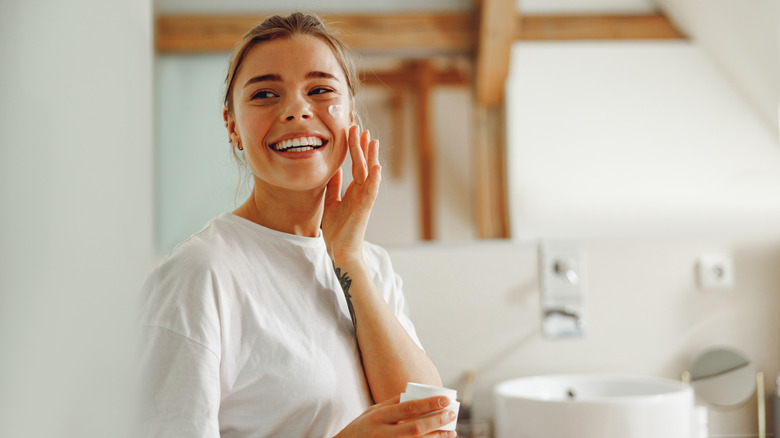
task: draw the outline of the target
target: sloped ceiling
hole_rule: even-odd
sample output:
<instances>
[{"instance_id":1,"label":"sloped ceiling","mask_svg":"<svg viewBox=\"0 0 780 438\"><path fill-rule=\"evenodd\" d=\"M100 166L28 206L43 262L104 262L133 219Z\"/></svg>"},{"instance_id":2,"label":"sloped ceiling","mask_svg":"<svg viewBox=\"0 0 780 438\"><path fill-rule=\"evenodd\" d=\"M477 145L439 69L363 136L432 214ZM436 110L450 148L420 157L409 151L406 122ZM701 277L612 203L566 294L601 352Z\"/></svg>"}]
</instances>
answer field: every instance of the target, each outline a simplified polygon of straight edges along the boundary
<instances>
[{"instance_id":1,"label":"sloped ceiling","mask_svg":"<svg viewBox=\"0 0 780 438\"><path fill-rule=\"evenodd\" d=\"M554 14L644 13L660 10L711 57L722 69L765 121L780 135L778 124L780 100L780 1L776 0L518 0L518 12L529 14Z\"/></svg>"},{"instance_id":2,"label":"sloped ceiling","mask_svg":"<svg viewBox=\"0 0 780 438\"><path fill-rule=\"evenodd\" d=\"M780 2L776 0L655 0L668 17L685 33L707 52L736 84L763 119L779 133L778 126L780 99Z\"/></svg>"}]
</instances>

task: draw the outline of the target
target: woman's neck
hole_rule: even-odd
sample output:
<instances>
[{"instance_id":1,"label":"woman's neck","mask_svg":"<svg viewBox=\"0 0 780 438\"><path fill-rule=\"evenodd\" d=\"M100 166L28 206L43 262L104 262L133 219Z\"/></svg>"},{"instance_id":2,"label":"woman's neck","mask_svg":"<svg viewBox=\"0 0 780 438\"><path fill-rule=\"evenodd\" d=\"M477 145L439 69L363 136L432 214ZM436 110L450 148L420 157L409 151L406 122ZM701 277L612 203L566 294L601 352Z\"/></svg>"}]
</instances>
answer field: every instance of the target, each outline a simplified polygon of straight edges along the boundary
<instances>
[{"instance_id":1,"label":"woman's neck","mask_svg":"<svg viewBox=\"0 0 780 438\"><path fill-rule=\"evenodd\" d=\"M238 216L254 222L267 228L291 234L308 237L319 237L323 210L324 194L324 189L307 192L299 192L283 190L263 190L256 185L246 202L236 209L233 213Z\"/></svg>"}]
</instances>

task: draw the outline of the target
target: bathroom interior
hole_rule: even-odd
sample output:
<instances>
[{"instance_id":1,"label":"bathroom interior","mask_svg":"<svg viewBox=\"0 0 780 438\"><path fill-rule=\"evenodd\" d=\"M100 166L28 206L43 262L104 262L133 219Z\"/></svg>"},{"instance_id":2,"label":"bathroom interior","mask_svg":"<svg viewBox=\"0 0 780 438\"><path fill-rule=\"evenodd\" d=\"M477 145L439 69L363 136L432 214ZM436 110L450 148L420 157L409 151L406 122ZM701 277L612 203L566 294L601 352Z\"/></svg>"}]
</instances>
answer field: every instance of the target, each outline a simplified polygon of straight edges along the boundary
<instances>
[{"instance_id":1,"label":"bathroom interior","mask_svg":"<svg viewBox=\"0 0 780 438\"><path fill-rule=\"evenodd\" d=\"M490 422L491 436L562 437L545 428L563 418L552 407L537 419L543 432L523 434L522 425L499 424L498 386L513 379L554 375L647 376L693 388L689 423L681 437L775 437L774 405L780 362L780 4L774 0L450 0L410 1L166 0L122 1L110 7L97 0L81 0L74 5L34 0L0 5L0 45L10 61L3 69L0 193L2 197L0 286L0 436L128 436L129 409L116 409L131 399L132 301L146 273L167 251L218 213L234 208L246 190L232 161L221 119L220 93L232 40L218 38L273 12L311 11L369 34L348 16L374 17L374 37L355 42L365 82L360 98L363 125L382 141L383 183L366 238L386 248L403 280L409 312L421 340L447 386L468 399L470 419ZM696 365L713 350L736 352L747 365L730 403L714 400L696 386ZM627 413L628 431L614 436L587 420L576 436L648 437ZM584 410L591 401L583 397L563 401Z\"/></svg>"}]
</instances>

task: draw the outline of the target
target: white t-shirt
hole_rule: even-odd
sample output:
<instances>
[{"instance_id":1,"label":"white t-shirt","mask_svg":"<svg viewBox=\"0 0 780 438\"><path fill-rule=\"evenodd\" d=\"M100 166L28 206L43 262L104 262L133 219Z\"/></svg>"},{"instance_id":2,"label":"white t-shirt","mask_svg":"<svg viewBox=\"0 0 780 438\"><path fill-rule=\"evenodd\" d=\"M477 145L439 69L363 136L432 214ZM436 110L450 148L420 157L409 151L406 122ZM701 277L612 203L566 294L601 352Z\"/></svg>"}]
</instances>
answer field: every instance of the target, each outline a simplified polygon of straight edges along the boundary
<instances>
[{"instance_id":1,"label":"white t-shirt","mask_svg":"<svg viewBox=\"0 0 780 438\"><path fill-rule=\"evenodd\" d=\"M346 302L322 238L308 238L271 230L226 212L209 222L204 229L184 241L151 273L144 286L140 306L140 327L142 392L141 405L144 437L331 437L372 404ZM411 338L420 345L411 321L406 316L400 278L394 272L386 251L366 242L363 252L376 286Z\"/></svg>"}]
</instances>

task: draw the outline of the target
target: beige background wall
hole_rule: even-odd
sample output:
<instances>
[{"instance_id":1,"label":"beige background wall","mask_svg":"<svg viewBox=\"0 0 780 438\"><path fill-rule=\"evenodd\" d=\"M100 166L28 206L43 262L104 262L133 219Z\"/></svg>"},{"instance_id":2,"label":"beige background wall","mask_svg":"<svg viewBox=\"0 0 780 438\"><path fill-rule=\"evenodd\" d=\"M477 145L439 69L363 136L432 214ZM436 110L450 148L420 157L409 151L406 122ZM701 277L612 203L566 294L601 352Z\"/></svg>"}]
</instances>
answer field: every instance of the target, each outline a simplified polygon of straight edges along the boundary
<instances>
[{"instance_id":1,"label":"beige background wall","mask_svg":"<svg viewBox=\"0 0 780 438\"><path fill-rule=\"evenodd\" d=\"M389 247L396 269L403 277L411 314L425 348L440 370L445 384L461 389L463 374L471 368L476 372L474 409L478 417L492 417L492 386L505 379L536 374L590 372L638 373L677 379L702 351L713 346L727 346L740 351L765 373L767 394L774 391L774 380L780 371L780 317L780 234L768 237L727 237L688 239L629 239L580 242L587 258L587 335L579 339L547 339L541 335L536 243L532 242L493 242L466 244L437 244L415 247ZM702 291L696 286L695 265L700 255L713 252L727 253L733 257L736 275L734 289L726 291ZM700 402L710 408L710 432L713 437L757 432L754 396L748 404L732 409L717 408Z\"/></svg>"}]
</instances>

